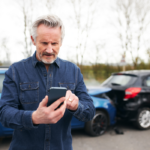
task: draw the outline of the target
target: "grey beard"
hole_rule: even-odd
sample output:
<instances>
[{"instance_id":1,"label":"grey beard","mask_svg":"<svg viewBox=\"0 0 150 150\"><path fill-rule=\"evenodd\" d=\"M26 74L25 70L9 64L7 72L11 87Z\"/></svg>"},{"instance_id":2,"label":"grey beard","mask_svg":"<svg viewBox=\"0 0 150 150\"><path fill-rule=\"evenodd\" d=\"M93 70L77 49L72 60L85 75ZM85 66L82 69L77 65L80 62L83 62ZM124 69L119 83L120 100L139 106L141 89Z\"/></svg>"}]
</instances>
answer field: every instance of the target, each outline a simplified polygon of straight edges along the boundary
<instances>
[{"instance_id":1,"label":"grey beard","mask_svg":"<svg viewBox=\"0 0 150 150\"><path fill-rule=\"evenodd\" d=\"M43 60L40 60L45 64L51 64L57 59L53 60L52 62L47 62Z\"/></svg>"},{"instance_id":2,"label":"grey beard","mask_svg":"<svg viewBox=\"0 0 150 150\"><path fill-rule=\"evenodd\" d=\"M57 55L56 57L52 62L48 62L43 60L40 54L38 54L39 57L42 63L43 62L45 64L51 64L57 59Z\"/></svg>"}]
</instances>

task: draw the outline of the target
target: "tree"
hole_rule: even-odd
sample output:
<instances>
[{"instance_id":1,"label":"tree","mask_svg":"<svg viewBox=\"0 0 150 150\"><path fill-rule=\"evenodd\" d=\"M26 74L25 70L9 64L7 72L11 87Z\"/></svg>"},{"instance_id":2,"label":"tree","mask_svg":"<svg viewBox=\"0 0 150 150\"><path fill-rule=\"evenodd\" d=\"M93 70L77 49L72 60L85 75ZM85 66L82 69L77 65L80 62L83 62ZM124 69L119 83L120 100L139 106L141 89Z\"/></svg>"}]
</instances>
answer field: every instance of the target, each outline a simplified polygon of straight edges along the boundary
<instances>
[{"instance_id":1,"label":"tree","mask_svg":"<svg viewBox=\"0 0 150 150\"><path fill-rule=\"evenodd\" d=\"M99 1L85 0L68 0L68 1L71 5L72 9L72 13L70 19L75 27L76 33L76 61L77 65L78 65L82 66L84 61L85 52L87 49L88 42L89 38L90 32L91 31L94 19L94 16L97 9L97 2Z\"/></svg>"},{"instance_id":2,"label":"tree","mask_svg":"<svg viewBox=\"0 0 150 150\"><path fill-rule=\"evenodd\" d=\"M150 3L148 0L116 0L116 5L114 9L117 15L117 22L116 29L117 35L120 41L122 50L121 55L125 55L126 56L130 54L130 56L134 65L135 68L141 60L139 52L143 50L143 45L142 41L144 40L143 37L145 31L146 31L149 22L148 15L149 17Z\"/></svg>"},{"instance_id":3,"label":"tree","mask_svg":"<svg viewBox=\"0 0 150 150\"><path fill-rule=\"evenodd\" d=\"M126 53L129 52L130 49L132 49L132 35L131 26L133 11L133 0L116 0L115 7L113 9L114 13L115 11L117 15L117 22L115 22L115 24L117 36L120 41L120 45L122 50L121 52L121 56L126 56Z\"/></svg>"},{"instance_id":4,"label":"tree","mask_svg":"<svg viewBox=\"0 0 150 150\"><path fill-rule=\"evenodd\" d=\"M148 63L150 69L150 48L148 48L146 52L148 56Z\"/></svg>"},{"instance_id":5,"label":"tree","mask_svg":"<svg viewBox=\"0 0 150 150\"><path fill-rule=\"evenodd\" d=\"M3 57L0 57L0 59L1 61L0 60L2 66L2 63L5 63L6 65L10 65L11 61L10 63L10 57L11 55L7 44L8 42L8 40L5 36L1 41L0 49L1 47L0 56L4 55L2 56L4 56L4 59L1 58ZM3 51L3 54L2 53Z\"/></svg>"},{"instance_id":6,"label":"tree","mask_svg":"<svg viewBox=\"0 0 150 150\"><path fill-rule=\"evenodd\" d=\"M138 62L139 58L140 60L139 52L142 46L140 45L143 45L142 40L143 42L143 37L142 37L148 26L150 22L149 18L150 12L150 1L148 0L136 0L135 3L135 12L137 20L138 27L137 30L137 46L136 51L137 49L137 57L136 55L135 59L133 59L134 66L137 66Z\"/></svg>"},{"instance_id":7,"label":"tree","mask_svg":"<svg viewBox=\"0 0 150 150\"><path fill-rule=\"evenodd\" d=\"M55 0L56 1L52 0L46 0L46 8L47 8L49 12L51 12L55 2L57 1Z\"/></svg>"},{"instance_id":8,"label":"tree","mask_svg":"<svg viewBox=\"0 0 150 150\"><path fill-rule=\"evenodd\" d=\"M23 52L22 52L25 58L26 58L32 55L33 50L32 49L32 43L30 38L31 32L32 16L33 10L33 6L32 2L34 1L30 0L19 0L21 1L17 1L17 3L21 11L23 18L22 16L23 20L22 19L23 23L23 31L24 43L23 41L24 48Z\"/></svg>"}]
</instances>

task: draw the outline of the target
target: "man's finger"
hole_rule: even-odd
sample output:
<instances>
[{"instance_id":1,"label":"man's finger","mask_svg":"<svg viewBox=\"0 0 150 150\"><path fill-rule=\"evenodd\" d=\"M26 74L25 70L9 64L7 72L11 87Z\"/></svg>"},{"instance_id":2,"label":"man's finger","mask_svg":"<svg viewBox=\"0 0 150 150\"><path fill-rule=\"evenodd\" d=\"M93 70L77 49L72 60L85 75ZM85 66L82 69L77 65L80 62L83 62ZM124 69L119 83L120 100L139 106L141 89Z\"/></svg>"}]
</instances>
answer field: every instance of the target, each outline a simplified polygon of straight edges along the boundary
<instances>
[{"instance_id":1,"label":"man's finger","mask_svg":"<svg viewBox=\"0 0 150 150\"><path fill-rule=\"evenodd\" d=\"M48 96L46 95L44 99L41 101L40 106L40 107L44 107L47 106L48 100Z\"/></svg>"},{"instance_id":2,"label":"man's finger","mask_svg":"<svg viewBox=\"0 0 150 150\"><path fill-rule=\"evenodd\" d=\"M57 100L48 107L54 110L63 102L65 101L65 97L63 97Z\"/></svg>"},{"instance_id":3,"label":"man's finger","mask_svg":"<svg viewBox=\"0 0 150 150\"><path fill-rule=\"evenodd\" d=\"M55 114L51 123L54 124L56 123L63 117L64 113L64 111L61 115L60 113L61 112L57 110L56 109Z\"/></svg>"},{"instance_id":4,"label":"man's finger","mask_svg":"<svg viewBox=\"0 0 150 150\"><path fill-rule=\"evenodd\" d=\"M55 110L52 114L53 118L52 116L53 119L52 122L55 123L61 119L64 115L66 108L66 101L64 101L64 102L61 106L61 107Z\"/></svg>"},{"instance_id":5,"label":"man's finger","mask_svg":"<svg viewBox=\"0 0 150 150\"><path fill-rule=\"evenodd\" d=\"M78 101L79 101L77 97L76 97L73 93L71 97L69 97L69 99L67 101L67 107L66 105L67 109L73 110L73 111L77 109L78 107Z\"/></svg>"},{"instance_id":6,"label":"man's finger","mask_svg":"<svg viewBox=\"0 0 150 150\"><path fill-rule=\"evenodd\" d=\"M72 93L69 89L66 93L66 97L65 95L66 99L67 101Z\"/></svg>"}]
</instances>

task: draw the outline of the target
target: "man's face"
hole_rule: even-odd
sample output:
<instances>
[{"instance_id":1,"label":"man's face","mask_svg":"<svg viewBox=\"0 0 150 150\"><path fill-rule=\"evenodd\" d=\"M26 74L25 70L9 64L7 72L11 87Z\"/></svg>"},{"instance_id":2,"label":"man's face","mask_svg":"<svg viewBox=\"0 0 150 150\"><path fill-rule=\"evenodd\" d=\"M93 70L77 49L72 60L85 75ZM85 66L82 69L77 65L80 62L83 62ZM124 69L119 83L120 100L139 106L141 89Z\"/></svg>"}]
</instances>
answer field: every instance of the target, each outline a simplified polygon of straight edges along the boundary
<instances>
[{"instance_id":1,"label":"man's face","mask_svg":"<svg viewBox=\"0 0 150 150\"><path fill-rule=\"evenodd\" d=\"M54 62L57 57L57 55L58 55L61 44L61 31L60 27L50 28L42 24L38 26L37 30L37 34L36 41L34 40L32 36L31 35L32 42L36 47L36 58L40 61L41 61L45 64L50 64Z\"/></svg>"}]
</instances>

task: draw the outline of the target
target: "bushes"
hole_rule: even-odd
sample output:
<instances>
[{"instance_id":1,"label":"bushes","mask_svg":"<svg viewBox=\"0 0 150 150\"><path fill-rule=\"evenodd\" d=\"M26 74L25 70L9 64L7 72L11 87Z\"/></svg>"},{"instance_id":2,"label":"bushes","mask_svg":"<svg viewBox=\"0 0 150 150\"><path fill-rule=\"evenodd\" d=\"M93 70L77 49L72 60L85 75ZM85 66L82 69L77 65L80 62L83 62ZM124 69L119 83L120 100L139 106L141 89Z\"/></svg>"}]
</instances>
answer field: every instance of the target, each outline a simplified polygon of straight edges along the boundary
<instances>
[{"instance_id":1,"label":"bushes","mask_svg":"<svg viewBox=\"0 0 150 150\"><path fill-rule=\"evenodd\" d=\"M113 73L115 72L119 72L123 70L123 67L118 65L106 64L95 64L97 65L85 66L79 66L83 75L84 79L91 79L93 78L100 82L104 81L107 78ZM147 64L143 62L142 62L136 67L131 66L133 65L126 65L126 70L137 70L146 69L150 69L150 63Z\"/></svg>"}]
</instances>

